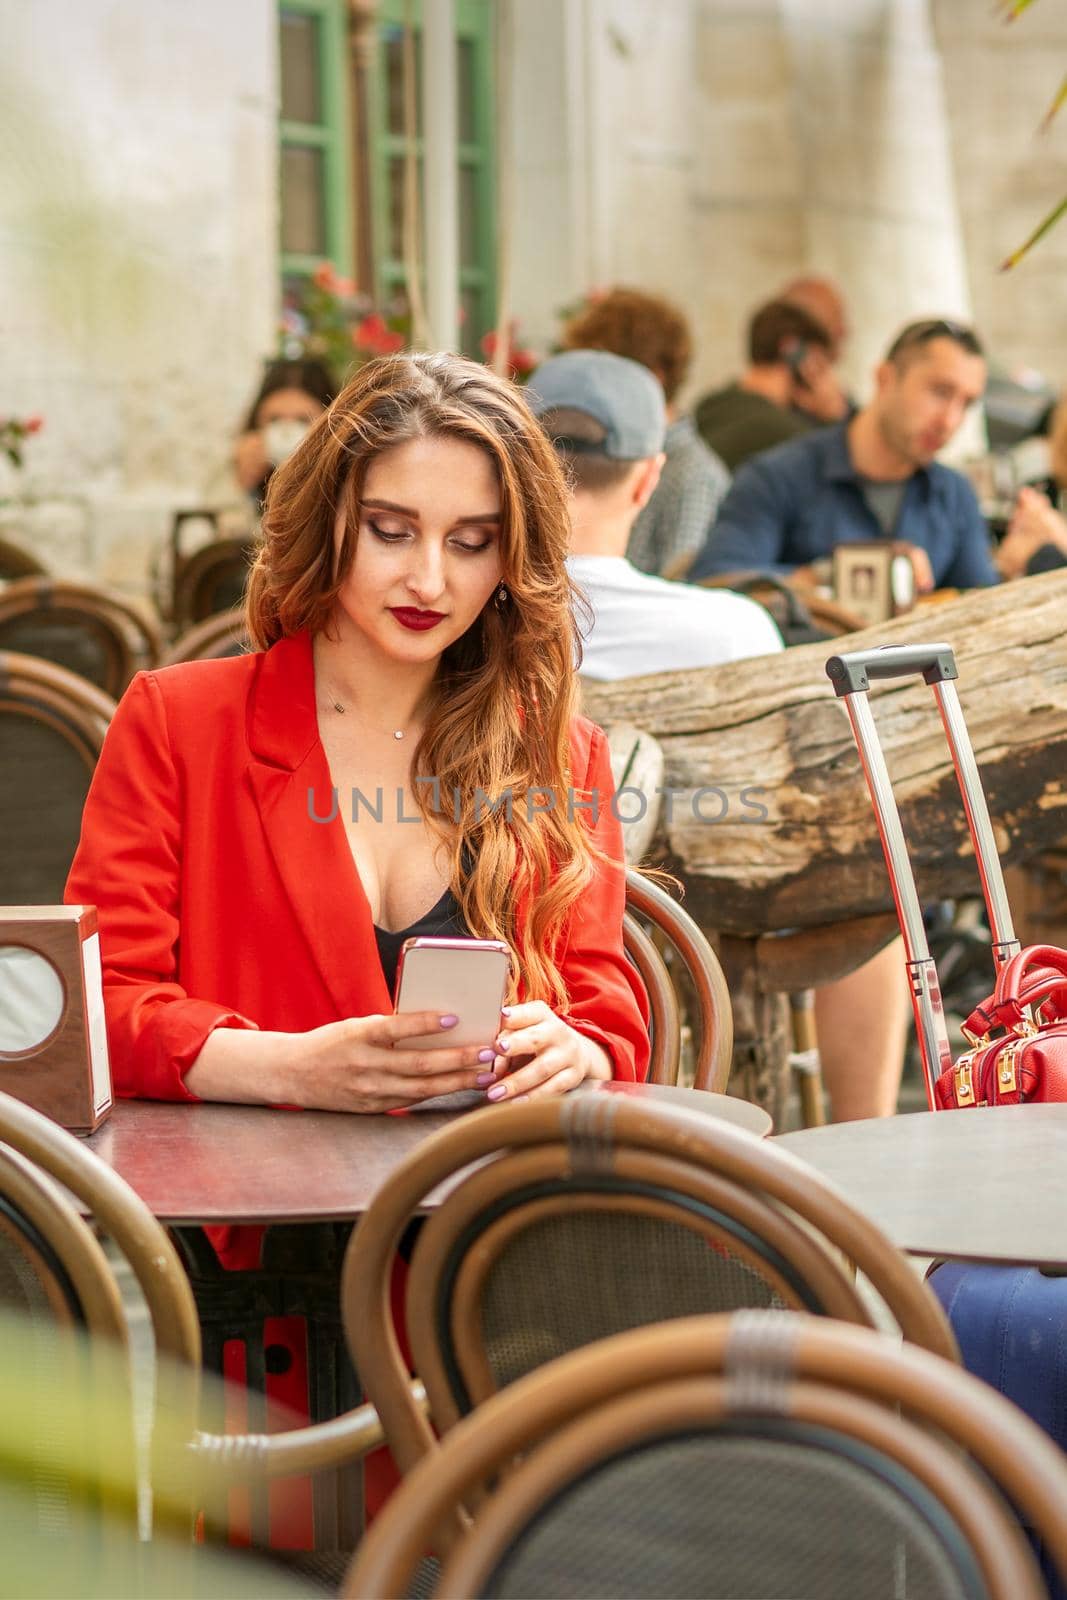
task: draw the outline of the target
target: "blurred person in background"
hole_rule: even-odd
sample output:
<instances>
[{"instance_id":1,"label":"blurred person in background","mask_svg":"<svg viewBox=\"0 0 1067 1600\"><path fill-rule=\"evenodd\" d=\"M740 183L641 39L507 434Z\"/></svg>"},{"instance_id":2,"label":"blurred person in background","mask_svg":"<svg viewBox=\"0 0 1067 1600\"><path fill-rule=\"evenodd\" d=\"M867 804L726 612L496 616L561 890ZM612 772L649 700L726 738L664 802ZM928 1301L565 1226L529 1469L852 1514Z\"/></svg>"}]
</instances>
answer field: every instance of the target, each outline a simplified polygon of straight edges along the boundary
<instances>
[{"instance_id":1,"label":"blurred person in background","mask_svg":"<svg viewBox=\"0 0 1067 1600\"><path fill-rule=\"evenodd\" d=\"M749 364L740 376L727 385L702 397L695 409L696 426L705 442L733 472L753 455L810 432L813 419L827 423L841 419L844 401L832 366L832 338L823 325L802 308L777 299L760 307L749 323L747 339Z\"/></svg>"},{"instance_id":2,"label":"blurred person in background","mask_svg":"<svg viewBox=\"0 0 1067 1600\"><path fill-rule=\"evenodd\" d=\"M572 350L549 358L532 373L526 393L560 460L570 486L570 575L589 603L591 613L583 634L581 674L598 681L721 663L780 651L783 643L769 614L753 601L723 589L702 589L638 571L627 556L634 521L653 494L663 466L667 419L663 393L650 371L641 364L602 350Z\"/></svg>"},{"instance_id":3,"label":"blurred person in background","mask_svg":"<svg viewBox=\"0 0 1067 1600\"><path fill-rule=\"evenodd\" d=\"M814 275L794 278L779 292L778 299L801 308L822 325L830 337L829 355L832 366L836 369L842 361L851 330L851 322L846 301L839 286L831 279ZM820 398L820 413L811 417L817 424L842 420L859 408L839 381L835 398L828 386ZM808 397L805 391L799 395L793 405L803 414L809 414Z\"/></svg>"},{"instance_id":4,"label":"blurred person in background","mask_svg":"<svg viewBox=\"0 0 1067 1600\"><path fill-rule=\"evenodd\" d=\"M334 380L323 363L313 358L277 359L267 365L260 387L234 448L234 469L241 488L253 498L258 513L262 508L263 494L272 472L293 453L312 425L328 408L337 393Z\"/></svg>"},{"instance_id":5,"label":"blurred person in background","mask_svg":"<svg viewBox=\"0 0 1067 1600\"><path fill-rule=\"evenodd\" d=\"M826 560L839 542L891 539L907 545L919 593L945 586L964 590L998 583L988 531L973 489L964 476L935 460L985 390L986 365L981 345L971 329L943 318L911 322L896 336L875 372L876 388L871 401L846 423L809 431L747 463L738 474L705 547L690 570L693 578L754 568L815 583L817 563Z\"/></svg>"},{"instance_id":6,"label":"blurred person in background","mask_svg":"<svg viewBox=\"0 0 1067 1600\"><path fill-rule=\"evenodd\" d=\"M835 366L842 358L851 330L847 306L840 288L830 279L817 276L806 276L793 279L783 287L776 299L798 306L821 324L830 338L830 357Z\"/></svg>"},{"instance_id":7,"label":"blurred person in background","mask_svg":"<svg viewBox=\"0 0 1067 1600\"><path fill-rule=\"evenodd\" d=\"M651 371L664 389L667 425L663 448L665 458L659 481L635 521L625 555L637 570L652 575L677 576L702 546L731 480L723 461L701 440L691 416L680 411L677 397L686 378L692 355L691 326L682 310L662 297L620 286L595 299L565 325L563 336L564 348L602 350L639 363Z\"/></svg>"}]
</instances>

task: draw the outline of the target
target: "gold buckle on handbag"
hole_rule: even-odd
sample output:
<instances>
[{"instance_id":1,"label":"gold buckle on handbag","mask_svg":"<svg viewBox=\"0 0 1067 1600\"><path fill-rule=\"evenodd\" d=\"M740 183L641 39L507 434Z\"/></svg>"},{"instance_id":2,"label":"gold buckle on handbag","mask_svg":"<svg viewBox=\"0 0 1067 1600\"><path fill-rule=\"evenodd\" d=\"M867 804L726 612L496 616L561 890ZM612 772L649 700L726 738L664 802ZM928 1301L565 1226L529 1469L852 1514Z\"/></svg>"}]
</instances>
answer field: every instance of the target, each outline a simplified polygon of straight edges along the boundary
<instances>
[{"instance_id":1,"label":"gold buckle on handbag","mask_svg":"<svg viewBox=\"0 0 1067 1600\"><path fill-rule=\"evenodd\" d=\"M974 1106L975 1098L973 1079L973 1057L969 1054L960 1058L954 1069L955 1086L957 1106Z\"/></svg>"},{"instance_id":2,"label":"gold buckle on handbag","mask_svg":"<svg viewBox=\"0 0 1067 1600\"><path fill-rule=\"evenodd\" d=\"M1022 1040L1016 1039L1006 1045L999 1054L997 1060L997 1086L999 1095L1005 1095L1016 1092L1018 1086L1017 1082L1016 1059Z\"/></svg>"}]
</instances>

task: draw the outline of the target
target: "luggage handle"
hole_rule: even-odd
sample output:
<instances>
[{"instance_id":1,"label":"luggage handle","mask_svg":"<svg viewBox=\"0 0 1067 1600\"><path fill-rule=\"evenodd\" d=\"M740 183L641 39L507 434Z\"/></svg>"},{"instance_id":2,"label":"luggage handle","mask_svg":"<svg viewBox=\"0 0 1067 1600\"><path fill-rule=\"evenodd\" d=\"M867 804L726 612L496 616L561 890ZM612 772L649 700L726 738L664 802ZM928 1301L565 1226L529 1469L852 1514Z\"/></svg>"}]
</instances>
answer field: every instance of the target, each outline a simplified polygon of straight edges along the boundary
<instances>
[{"instance_id":1,"label":"luggage handle","mask_svg":"<svg viewBox=\"0 0 1067 1600\"><path fill-rule=\"evenodd\" d=\"M881 679L919 675L930 685L957 678L958 674L952 647L946 644L886 646L830 657L825 668L838 696L868 691L870 678Z\"/></svg>"},{"instance_id":2,"label":"luggage handle","mask_svg":"<svg viewBox=\"0 0 1067 1600\"><path fill-rule=\"evenodd\" d=\"M830 657L825 667L836 695L845 702L875 812L905 946L911 990L929 1105L935 1107L934 1082L952 1064L938 981L928 944L921 910L896 801L867 694L871 680L920 675L932 687L947 738L974 849L991 928L994 962L998 972L1018 950L984 792L953 680L958 674L952 646L940 644L893 646Z\"/></svg>"}]
</instances>

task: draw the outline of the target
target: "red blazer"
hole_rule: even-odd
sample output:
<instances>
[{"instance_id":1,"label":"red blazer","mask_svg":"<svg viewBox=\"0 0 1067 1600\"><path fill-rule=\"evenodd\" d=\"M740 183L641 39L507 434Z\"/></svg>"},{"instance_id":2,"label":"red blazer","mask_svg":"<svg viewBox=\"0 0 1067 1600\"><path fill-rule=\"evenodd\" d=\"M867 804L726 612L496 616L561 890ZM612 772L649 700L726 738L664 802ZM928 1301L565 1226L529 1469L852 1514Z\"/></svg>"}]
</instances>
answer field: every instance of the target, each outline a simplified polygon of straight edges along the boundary
<instances>
[{"instance_id":1,"label":"red blazer","mask_svg":"<svg viewBox=\"0 0 1067 1600\"><path fill-rule=\"evenodd\" d=\"M98 906L112 1074L118 1095L193 1100L182 1079L215 1026L302 1032L341 1018L391 1011L391 1000L378 957L369 907L339 815L325 825L309 815L309 790L317 816L329 815L331 779L317 728L310 638L304 635L282 640L266 653L180 665L137 676L123 698L110 728L84 809L81 838L66 888L66 901ZM568 1022L609 1049L618 1078L644 1078L648 1063L647 1000L622 947L623 876L621 866L601 865L569 918L561 967L569 995ZM594 841L605 854L622 863L621 830L605 802L612 788L606 740L593 724L577 718L571 729L572 785L601 791L602 807Z\"/></svg>"}]
</instances>

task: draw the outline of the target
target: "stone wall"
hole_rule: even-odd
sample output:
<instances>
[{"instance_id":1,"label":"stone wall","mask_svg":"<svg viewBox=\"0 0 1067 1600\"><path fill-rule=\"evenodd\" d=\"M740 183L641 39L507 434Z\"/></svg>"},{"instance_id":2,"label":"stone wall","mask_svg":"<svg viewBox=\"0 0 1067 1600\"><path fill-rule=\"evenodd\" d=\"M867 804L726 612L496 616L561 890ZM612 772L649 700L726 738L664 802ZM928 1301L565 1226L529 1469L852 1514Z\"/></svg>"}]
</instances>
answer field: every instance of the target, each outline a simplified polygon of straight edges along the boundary
<instances>
[{"instance_id":1,"label":"stone wall","mask_svg":"<svg viewBox=\"0 0 1067 1600\"><path fill-rule=\"evenodd\" d=\"M1034 129L1067 64L1067 14L1051 0L1041 0L1009 29L992 19L990 0L513 0L513 64L504 98L511 155L512 307L533 346L547 349L557 331L559 309L591 286L623 281L661 290L689 308L698 340L691 394L721 381L741 363L743 326L751 309L799 271L830 272L846 285L856 326L846 373L858 394L890 330L911 315L971 312L1002 364L1033 363L1058 383L1067 380L1067 323L1060 316L1067 222L1009 276L995 268L1067 186L1067 116L1042 140ZM53 567L138 589L175 508L234 494L225 469L228 445L273 342L276 304L276 0L182 0L0 0L0 414L44 414L20 477L0 466L0 524L36 541Z\"/></svg>"},{"instance_id":2,"label":"stone wall","mask_svg":"<svg viewBox=\"0 0 1067 1600\"><path fill-rule=\"evenodd\" d=\"M855 332L845 367L854 391L865 393L872 366L893 330L911 316L972 313L1000 361L1065 366L1057 323L1067 224L1012 276L997 275L996 264L1067 186L1067 119L1043 142L1032 131L1067 64L1067 14L1044 0L1010 28L991 19L991 0L536 0L517 0L514 80L516 229L514 303L533 342L544 345L556 331L555 310L589 286L621 280L658 289L684 302L694 319L699 349L692 390L721 380L741 363L743 325L753 307L802 270L836 275L849 293Z\"/></svg>"},{"instance_id":3,"label":"stone wall","mask_svg":"<svg viewBox=\"0 0 1067 1600\"><path fill-rule=\"evenodd\" d=\"M168 530L172 509L231 492L224 476L229 441L256 385L260 361L273 348L276 313L276 20L274 0L137 0L0 0L0 335L0 415L41 413L45 429L28 444L24 471L0 481L0 523L37 546L57 573L90 575L135 591L143 588L150 553Z\"/></svg>"},{"instance_id":4,"label":"stone wall","mask_svg":"<svg viewBox=\"0 0 1067 1600\"><path fill-rule=\"evenodd\" d=\"M1067 218L1045 237L1025 260L1007 274L997 270L1005 257L1022 243L1045 214L1067 195L1067 108L1044 135L1038 127L1067 70L1067 8L1053 0L1040 0L1008 27L995 17L989 0L932 0L932 13L942 61L952 136L952 157L962 219L968 274L976 321L993 352L1009 367L1019 363L1037 367L1057 387L1067 387Z\"/></svg>"}]
</instances>

